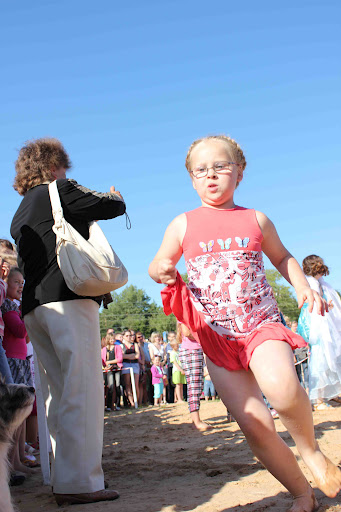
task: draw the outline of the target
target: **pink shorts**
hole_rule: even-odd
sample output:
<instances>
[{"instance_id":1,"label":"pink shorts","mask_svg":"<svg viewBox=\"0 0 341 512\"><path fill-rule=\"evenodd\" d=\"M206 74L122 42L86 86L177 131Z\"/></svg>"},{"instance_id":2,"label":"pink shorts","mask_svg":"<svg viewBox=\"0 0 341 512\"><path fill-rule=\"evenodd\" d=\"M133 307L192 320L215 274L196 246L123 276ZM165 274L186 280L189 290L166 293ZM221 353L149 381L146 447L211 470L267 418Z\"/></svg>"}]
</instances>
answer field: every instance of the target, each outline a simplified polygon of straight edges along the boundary
<instances>
[{"instance_id":1,"label":"pink shorts","mask_svg":"<svg viewBox=\"0 0 341 512\"><path fill-rule=\"evenodd\" d=\"M219 367L223 367L230 371L234 371L243 369L248 370L250 361L255 348L264 342L270 340L278 340L287 342L293 350L297 348L308 346L302 337L294 333L279 322L264 323L247 336L237 339L229 339L216 333L206 322L203 315L195 308L191 299L191 293L178 273L176 283L163 289L161 293L163 303L164 311L166 315L173 313L179 322L184 323L191 331L194 337L200 344L204 352L213 363Z\"/></svg>"}]
</instances>

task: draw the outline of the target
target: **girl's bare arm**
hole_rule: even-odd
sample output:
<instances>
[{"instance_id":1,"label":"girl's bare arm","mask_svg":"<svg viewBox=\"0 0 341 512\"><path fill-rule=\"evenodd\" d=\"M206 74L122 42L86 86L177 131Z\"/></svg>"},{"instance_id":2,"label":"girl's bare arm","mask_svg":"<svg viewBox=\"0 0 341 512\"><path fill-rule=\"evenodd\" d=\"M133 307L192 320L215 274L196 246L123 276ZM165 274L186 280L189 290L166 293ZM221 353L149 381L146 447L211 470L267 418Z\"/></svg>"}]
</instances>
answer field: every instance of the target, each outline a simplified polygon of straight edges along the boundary
<instances>
[{"instance_id":1,"label":"girl's bare arm","mask_svg":"<svg viewBox=\"0 0 341 512\"><path fill-rule=\"evenodd\" d=\"M167 228L160 248L149 267L149 274L156 282L171 285L175 283L176 279L176 270L175 266L181 257L182 253L182 243L185 233L187 225L187 222L185 214L181 214L173 220Z\"/></svg>"},{"instance_id":2,"label":"girl's bare arm","mask_svg":"<svg viewBox=\"0 0 341 512\"><path fill-rule=\"evenodd\" d=\"M295 289L297 295L298 305L300 309L306 300L309 305L309 313L313 310L314 303L315 301L318 313L324 315L324 304L319 294L311 289L298 262L284 246L281 241L274 225L266 215L257 211L256 216L263 235L262 250L281 274Z\"/></svg>"}]
</instances>

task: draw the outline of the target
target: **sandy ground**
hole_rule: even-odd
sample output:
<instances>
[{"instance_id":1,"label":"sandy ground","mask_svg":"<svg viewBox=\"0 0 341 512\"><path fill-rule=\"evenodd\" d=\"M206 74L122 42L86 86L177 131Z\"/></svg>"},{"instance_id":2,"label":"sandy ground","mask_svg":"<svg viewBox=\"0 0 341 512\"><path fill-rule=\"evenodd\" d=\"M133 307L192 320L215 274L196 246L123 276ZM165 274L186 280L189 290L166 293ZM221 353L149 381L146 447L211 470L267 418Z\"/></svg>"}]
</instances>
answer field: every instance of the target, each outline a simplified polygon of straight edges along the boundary
<instances>
[{"instance_id":1,"label":"sandy ground","mask_svg":"<svg viewBox=\"0 0 341 512\"><path fill-rule=\"evenodd\" d=\"M273 512L283 512L290 506L291 496L261 465L253 456L237 423L226 423L226 410L220 401L206 403L201 401L201 416L212 424L213 430L203 434L192 430L186 404L170 405L109 413L105 418L105 435L103 465L106 479L110 487L119 491L121 496L117 501L67 507L57 507L49 487L43 486L40 473L31 477L22 487L12 488L15 503L21 512L51 511L95 512L99 511L126 512L176 512L185 511L208 512L258 512L266 510ZM316 435L323 450L335 463L339 463L341 456L341 407L336 406L326 411L314 412ZM334 499L325 498L317 489L316 494L321 505L319 511L341 511L341 496ZM291 439L278 418L275 424L279 433L297 455ZM311 481L309 473L300 461L307 478Z\"/></svg>"}]
</instances>

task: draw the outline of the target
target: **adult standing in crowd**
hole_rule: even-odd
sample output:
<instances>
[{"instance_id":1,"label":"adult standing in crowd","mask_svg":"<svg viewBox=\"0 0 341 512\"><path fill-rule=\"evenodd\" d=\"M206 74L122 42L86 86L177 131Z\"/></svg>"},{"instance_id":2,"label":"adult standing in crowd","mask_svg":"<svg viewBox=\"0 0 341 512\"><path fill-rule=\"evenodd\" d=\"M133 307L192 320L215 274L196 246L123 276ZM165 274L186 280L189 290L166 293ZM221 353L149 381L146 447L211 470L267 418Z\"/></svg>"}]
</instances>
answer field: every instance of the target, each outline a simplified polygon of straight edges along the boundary
<instances>
[{"instance_id":1,"label":"adult standing in crowd","mask_svg":"<svg viewBox=\"0 0 341 512\"><path fill-rule=\"evenodd\" d=\"M19 256L19 266L25 278L22 302L22 312L29 335L39 360L44 369L41 374L44 395L47 405L47 419L52 442L53 457L51 481L56 500L59 505L67 503L88 503L116 499L118 492L104 489L104 478L101 463L103 439L103 390L98 309L102 298L84 297L78 296L67 287L57 263L55 250L56 238L52 228L54 223L47 184L56 180L65 219L87 240L89 236L89 223L94 220L114 218L125 213L126 207L121 194L111 187L109 193L100 193L87 189L73 180L66 179L66 172L71 166L69 156L58 139L45 138L30 141L21 149L15 166L16 172L14 188L24 197L12 221L11 234L17 244Z\"/></svg>"},{"instance_id":2,"label":"adult standing in crowd","mask_svg":"<svg viewBox=\"0 0 341 512\"><path fill-rule=\"evenodd\" d=\"M164 349L163 340L161 334L158 332L152 332L151 336L150 337L149 350L151 361L152 365L155 354L161 357L161 361L163 361L164 357Z\"/></svg>"},{"instance_id":3,"label":"adult standing in crowd","mask_svg":"<svg viewBox=\"0 0 341 512\"><path fill-rule=\"evenodd\" d=\"M106 354L107 358L106 362L107 372L107 384L108 388L107 399L107 406L106 410L120 410L120 402L121 394L120 387L121 371L123 364L123 354L121 346L119 342L115 341L113 329L107 336L107 341L109 345L109 349Z\"/></svg>"},{"instance_id":4,"label":"adult standing in crowd","mask_svg":"<svg viewBox=\"0 0 341 512\"><path fill-rule=\"evenodd\" d=\"M139 382L140 366L139 361L140 357L140 353L138 344L133 341L134 336L129 329L123 332L123 363L122 372L126 394L129 402L131 406L134 406L135 404L132 387L130 372L130 368L134 369L133 370L137 400L138 402L139 396Z\"/></svg>"},{"instance_id":5,"label":"adult standing in crowd","mask_svg":"<svg viewBox=\"0 0 341 512\"><path fill-rule=\"evenodd\" d=\"M139 331L136 332L136 341L139 347L141 359L144 363L140 365L139 392L139 405L145 404L146 406L148 403L148 381L149 379L151 384L151 371L150 356L147 342L145 342L143 334Z\"/></svg>"},{"instance_id":6,"label":"adult standing in crowd","mask_svg":"<svg viewBox=\"0 0 341 512\"><path fill-rule=\"evenodd\" d=\"M170 360L170 352L173 350L171 344L173 342L176 340L176 333L173 331L169 331L167 337L168 342L165 348L165 359L167 370L167 377L168 383L166 387L167 391L167 402L170 403L174 403L174 390L175 388L172 382L173 363Z\"/></svg>"}]
</instances>

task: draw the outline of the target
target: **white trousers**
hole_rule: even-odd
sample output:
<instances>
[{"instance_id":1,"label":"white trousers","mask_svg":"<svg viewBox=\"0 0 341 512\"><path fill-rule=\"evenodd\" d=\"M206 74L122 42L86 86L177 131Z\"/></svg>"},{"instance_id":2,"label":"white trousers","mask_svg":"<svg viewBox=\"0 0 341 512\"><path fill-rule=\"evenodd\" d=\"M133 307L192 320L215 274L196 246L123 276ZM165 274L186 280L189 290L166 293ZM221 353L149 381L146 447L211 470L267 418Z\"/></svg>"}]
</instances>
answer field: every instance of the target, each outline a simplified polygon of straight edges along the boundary
<instances>
[{"instance_id":1,"label":"white trousers","mask_svg":"<svg viewBox=\"0 0 341 512\"><path fill-rule=\"evenodd\" d=\"M49 303L38 307L24 317L27 330L39 360L39 367L44 398L46 405L48 427L51 435L52 453L51 481L54 493L82 493L93 492L104 489L104 478L101 464L103 440L104 401L98 305L93 299L81 299Z\"/></svg>"}]
</instances>

